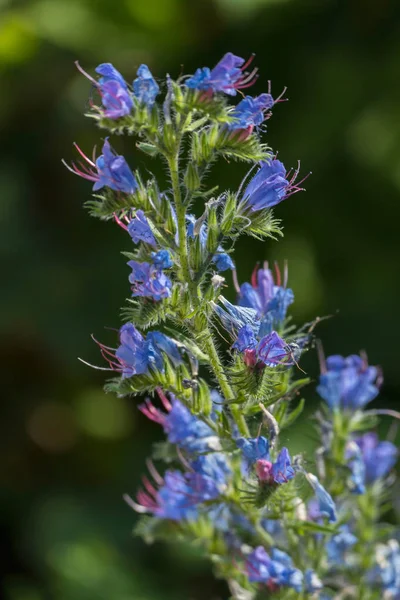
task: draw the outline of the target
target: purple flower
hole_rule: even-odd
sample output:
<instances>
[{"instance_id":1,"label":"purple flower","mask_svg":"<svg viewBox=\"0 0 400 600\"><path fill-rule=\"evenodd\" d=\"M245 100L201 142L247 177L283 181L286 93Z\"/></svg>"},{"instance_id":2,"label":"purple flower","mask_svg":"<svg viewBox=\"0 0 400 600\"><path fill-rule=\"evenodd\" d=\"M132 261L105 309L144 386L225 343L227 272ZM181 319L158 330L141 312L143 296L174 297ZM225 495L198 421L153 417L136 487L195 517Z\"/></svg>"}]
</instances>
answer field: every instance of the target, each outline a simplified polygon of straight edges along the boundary
<instances>
[{"instance_id":1,"label":"purple flower","mask_svg":"<svg viewBox=\"0 0 400 600\"><path fill-rule=\"evenodd\" d=\"M151 368L160 371L164 371L163 351L174 364L178 365L182 360L178 349L175 342L160 332L155 331L149 332L145 339L132 323L127 323L121 327L119 334L120 345L113 355L108 347L100 345L101 350L103 355L109 363L112 369L121 372L124 379L134 375L147 374Z\"/></svg>"},{"instance_id":2,"label":"purple flower","mask_svg":"<svg viewBox=\"0 0 400 600\"><path fill-rule=\"evenodd\" d=\"M96 191L104 187L107 187L115 191L131 194L135 192L138 187L135 177L128 165L124 157L114 153L107 138L106 138L102 149L102 153L95 162L89 159L80 149L75 143L75 146L82 158L88 163L89 167L80 162L78 167L74 162L71 167L64 163L67 168L75 174L90 181L94 182L93 190Z\"/></svg>"},{"instance_id":3,"label":"purple flower","mask_svg":"<svg viewBox=\"0 0 400 600\"><path fill-rule=\"evenodd\" d=\"M186 80L186 86L193 89L201 90L210 94L218 92L223 92L232 96L236 95L237 90L249 87L255 82L256 76L256 69L249 74L245 70L252 60L252 56L247 62L242 58L228 52L223 57L212 70L207 67L197 69L194 75Z\"/></svg>"},{"instance_id":4,"label":"purple flower","mask_svg":"<svg viewBox=\"0 0 400 600\"><path fill-rule=\"evenodd\" d=\"M229 466L225 455L217 452L198 456L199 457L190 464L194 472L190 472L186 475L191 483L193 489L200 499L199 502L216 499L227 489L227 481L231 474L231 470Z\"/></svg>"},{"instance_id":5,"label":"purple flower","mask_svg":"<svg viewBox=\"0 0 400 600\"><path fill-rule=\"evenodd\" d=\"M276 284L271 271L266 264L263 268L254 270L250 283L245 283L240 286L238 298L238 305L251 308L257 311L258 316L261 320L261 324L259 334L262 337L272 332L274 325L280 328L286 319L287 309L294 300L294 295L291 289L287 287L287 268L285 267L283 282L283 286L280 270L276 264Z\"/></svg>"},{"instance_id":6,"label":"purple flower","mask_svg":"<svg viewBox=\"0 0 400 600\"><path fill-rule=\"evenodd\" d=\"M259 360L263 362L266 366L273 367L280 365L284 365L289 366L294 364L293 357L293 353L291 347L281 338L277 332L273 331L271 333L261 339L257 348L257 356Z\"/></svg>"},{"instance_id":7,"label":"purple flower","mask_svg":"<svg viewBox=\"0 0 400 600\"><path fill-rule=\"evenodd\" d=\"M264 93L257 97L247 96L238 103L231 115L235 120L227 126L232 131L245 130L250 134L255 126L261 125L265 119L265 114L267 110L273 107L274 101L271 95L267 93Z\"/></svg>"},{"instance_id":8,"label":"purple flower","mask_svg":"<svg viewBox=\"0 0 400 600\"><path fill-rule=\"evenodd\" d=\"M379 391L377 383L378 375L378 369L375 367L370 367L365 360L356 355L352 355L346 358L338 355L334 355L327 358L326 365L322 365L322 372L320 376L320 381L317 390L319 394L327 403L331 409L343 409L355 411L362 408L376 397Z\"/></svg>"},{"instance_id":9,"label":"purple flower","mask_svg":"<svg viewBox=\"0 0 400 600\"><path fill-rule=\"evenodd\" d=\"M171 293L172 283L170 279L159 269L155 266L146 262L141 263L132 260L127 263L132 269L132 272L128 279L132 285L132 296L150 297L157 301L170 297Z\"/></svg>"},{"instance_id":10,"label":"purple flower","mask_svg":"<svg viewBox=\"0 0 400 600\"><path fill-rule=\"evenodd\" d=\"M319 514L327 517L330 523L337 521L336 508L335 503L330 495L322 485L316 476L308 472L307 478L312 487L313 487L318 504Z\"/></svg>"},{"instance_id":11,"label":"purple flower","mask_svg":"<svg viewBox=\"0 0 400 600\"><path fill-rule=\"evenodd\" d=\"M163 249L157 252L152 252L152 257L153 265L158 269L167 269L172 267L173 263L170 254L168 250Z\"/></svg>"},{"instance_id":12,"label":"purple flower","mask_svg":"<svg viewBox=\"0 0 400 600\"><path fill-rule=\"evenodd\" d=\"M137 97L139 101L144 104L150 109L154 106L156 96L159 94L159 87L152 75L148 67L143 63L137 70L137 77L133 83L133 89L135 97Z\"/></svg>"},{"instance_id":13,"label":"purple flower","mask_svg":"<svg viewBox=\"0 0 400 600\"><path fill-rule=\"evenodd\" d=\"M283 163L276 159L271 160L260 163L260 168L256 174L250 181L243 194L243 202L250 211L257 211L273 207L293 194L303 189L294 183L298 173L297 170L290 180L287 179L288 176Z\"/></svg>"},{"instance_id":14,"label":"purple flower","mask_svg":"<svg viewBox=\"0 0 400 600\"><path fill-rule=\"evenodd\" d=\"M256 582L265 584L270 591L277 591L281 587L290 587L299 592L302 590L303 577L302 572L295 568L291 559L286 553L276 549L273 549L270 556L261 545L259 546L249 554L246 559L246 572L250 582Z\"/></svg>"},{"instance_id":15,"label":"purple flower","mask_svg":"<svg viewBox=\"0 0 400 600\"><path fill-rule=\"evenodd\" d=\"M236 443L239 449L240 448L248 466L252 466L255 462L261 459L269 460L269 443L267 439L261 435L256 438L249 438L241 437L236 440Z\"/></svg>"},{"instance_id":16,"label":"purple flower","mask_svg":"<svg viewBox=\"0 0 400 600\"><path fill-rule=\"evenodd\" d=\"M105 107L104 116L111 119L116 119L130 114L133 107L133 102L126 83L121 74L115 69L111 63L104 63L95 68L96 72L102 76L96 84L102 99L103 106Z\"/></svg>"},{"instance_id":17,"label":"purple flower","mask_svg":"<svg viewBox=\"0 0 400 600\"><path fill-rule=\"evenodd\" d=\"M154 246L156 245L156 241L146 218L142 210L137 210L134 218L132 218L127 227L128 232L132 239L136 244L140 241L147 243Z\"/></svg>"},{"instance_id":18,"label":"purple flower","mask_svg":"<svg viewBox=\"0 0 400 600\"><path fill-rule=\"evenodd\" d=\"M361 452L365 467L365 483L370 484L377 480L386 476L396 463L398 455L398 449L390 442L386 441L380 442L376 433L370 432L358 438L355 441Z\"/></svg>"}]
</instances>

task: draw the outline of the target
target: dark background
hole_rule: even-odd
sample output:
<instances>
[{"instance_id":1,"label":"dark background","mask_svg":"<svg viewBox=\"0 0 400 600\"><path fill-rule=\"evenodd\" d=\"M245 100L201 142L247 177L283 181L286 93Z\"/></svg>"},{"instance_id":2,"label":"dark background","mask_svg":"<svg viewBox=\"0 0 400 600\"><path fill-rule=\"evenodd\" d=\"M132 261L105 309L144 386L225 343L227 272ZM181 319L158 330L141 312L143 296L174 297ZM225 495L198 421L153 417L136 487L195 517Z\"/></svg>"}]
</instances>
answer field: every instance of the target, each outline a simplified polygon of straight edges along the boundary
<instances>
[{"instance_id":1,"label":"dark background","mask_svg":"<svg viewBox=\"0 0 400 600\"><path fill-rule=\"evenodd\" d=\"M298 194L277 208L277 215L285 221L285 239L277 244L241 241L235 254L241 282L248 279L256 259L289 259L290 283L296 294L293 316L300 323L319 315L336 314L319 329L327 353L348 353L366 349L373 364L382 364L386 379L379 404L396 408L400 378L398 355L400 328L398 319L400 183L400 4L394 0L118 0L40 0L28 2L0 0L0 213L3 280L0 317L2 325L0 344L2 376L1 458L1 526L3 595L9 600L226 600L226 588L211 578L209 568L194 549L158 544L151 548L129 535L136 516L121 501L122 493L135 491L151 442L162 434L137 411L134 402L102 394L103 375L77 362L77 355L99 364L99 354L89 334L111 341L103 326L119 327L119 310L128 294L127 269L119 252L130 245L120 228L91 219L81 208L90 193L90 184L69 174L59 161L74 157L73 140L89 153L105 134L83 117L91 85L74 68L76 58L90 72L101 62L110 61L131 81L139 64L146 61L157 77L195 71L196 66L213 65L228 50L244 57L255 51L261 76L252 93L262 93L271 78L275 96L287 84L290 102L278 106L268 124L268 140L288 168L301 158L303 172L312 171L305 194ZM132 138L112 140L133 166L160 173L158 165L136 152ZM215 174L223 187L237 187L246 169L220 163ZM291 448L299 452L309 445L310 428L299 425L291 435ZM308 362L311 374L317 374L315 355ZM312 406L313 385L307 392Z\"/></svg>"}]
</instances>

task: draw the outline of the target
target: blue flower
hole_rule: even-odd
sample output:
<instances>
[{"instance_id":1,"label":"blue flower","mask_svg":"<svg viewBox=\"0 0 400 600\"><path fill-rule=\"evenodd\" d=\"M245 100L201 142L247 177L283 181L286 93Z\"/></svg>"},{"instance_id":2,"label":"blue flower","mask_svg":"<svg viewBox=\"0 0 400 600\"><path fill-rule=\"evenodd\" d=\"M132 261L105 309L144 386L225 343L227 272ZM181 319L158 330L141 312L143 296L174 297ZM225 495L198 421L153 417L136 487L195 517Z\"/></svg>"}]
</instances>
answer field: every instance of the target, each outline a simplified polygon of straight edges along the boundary
<instances>
[{"instance_id":1,"label":"blue flower","mask_svg":"<svg viewBox=\"0 0 400 600\"><path fill-rule=\"evenodd\" d=\"M302 590L303 577L302 572L295 568L289 555L275 548L271 552L271 557L262 546L259 546L246 557L246 571L250 582L256 582L265 584L269 587L270 591L275 591L282 587L290 587L299 592Z\"/></svg>"},{"instance_id":2,"label":"blue flower","mask_svg":"<svg viewBox=\"0 0 400 600\"><path fill-rule=\"evenodd\" d=\"M102 76L99 80L99 84L102 85L110 81L116 81L120 83L120 85L126 89L128 89L127 84L120 72L110 63L102 63L96 67L95 71Z\"/></svg>"},{"instance_id":3,"label":"blue flower","mask_svg":"<svg viewBox=\"0 0 400 600\"><path fill-rule=\"evenodd\" d=\"M253 130L254 126L258 126L262 124L265 118L265 112L274 106L274 101L271 95L267 93L264 93L257 97L247 96L238 103L231 115L235 120L227 126L231 131L242 130Z\"/></svg>"},{"instance_id":4,"label":"blue flower","mask_svg":"<svg viewBox=\"0 0 400 600\"><path fill-rule=\"evenodd\" d=\"M370 484L377 480L386 476L396 463L398 456L398 449L390 442L386 441L380 442L376 433L370 432L354 440L360 449L365 467L365 483Z\"/></svg>"},{"instance_id":5,"label":"blue flower","mask_svg":"<svg viewBox=\"0 0 400 600\"><path fill-rule=\"evenodd\" d=\"M317 574L311 569L307 569L304 575L304 581L305 591L309 594L313 594L319 591L324 587L322 582L319 578Z\"/></svg>"},{"instance_id":6,"label":"blue flower","mask_svg":"<svg viewBox=\"0 0 400 600\"><path fill-rule=\"evenodd\" d=\"M294 302L294 295L292 289L276 286L274 286L274 293L273 297L269 303L268 308L268 313L271 315L273 322L281 324L283 323L286 317L288 307Z\"/></svg>"},{"instance_id":7,"label":"blue flower","mask_svg":"<svg viewBox=\"0 0 400 600\"><path fill-rule=\"evenodd\" d=\"M214 305L214 308L222 323L226 330L230 332L233 335L237 336L239 330L248 324L256 336L260 327L260 322L254 309L237 306L232 304L221 295L218 300L223 304L224 308L218 305Z\"/></svg>"},{"instance_id":8,"label":"blue flower","mask_svg":"<svg viewBox=\"0 0 400 600\"><path fill-rule=\"evenodd\" d=\"M137 97L139 101L151 109L154 105L156 96L159 94L159 87L152 75L148 67L143 63L137 70L137 77L133 83L133 89L135 97Z\"/></svg>"},{"instance_id":9,"label":"blue flower","mask_svg":"<svg viewBox=\"0 0 400 600\"><path fill-rule=\"evenodd\" d=\"M391 539L385 544L379 544L376 549L376 564L369 574L369 581L377 586L385 592L384 597L389 599L396 600L400 597L400 548L397 540Z\"/></svg>"},{"instance_id":10,"label":"blue flower","mask_svg":"<svg viewBox=\"0 0 400 600\"><path fill-rule=\"evenodd\" d=\"M351 472L349 480L349 486L353 494L365 494L365 488L366 468L363 456L360 448L356 442L351 441L347 444L346 451L346 458L348 461L348 466Z\"/></svg>"},{"instance_id":11,"label":"blue flower","mask_svg":"<svg viewBox=\"0 0 400 600\"><path fill-rule=\"evenodd\" d=\"M287 483L290 480L294 478L295 472L291 464L291 458L288 449L284 446L279 453L276 460L272 466L272 475L275 482L279 484Z\"/></svg>"},{"instance_id":12,"label":"blue flower","mask_svg":"<svg viewBox=\"0 0 400 600\"><path fill-rule=\"evenodd\" d=\"M188 452L206 452L217 448L218 444L218 439L211 428L205 423L195 416L177 399L173 398L171 403L172 407L170 411L164 419L163 427L167 434L168 440L171 443L176 444Z\"/></svg>"},{"instance_id":13,"label":"blue flower","mask_svg":"<svg viewBox=\"0 0 400 600\"><path fill-rule=\"evenodd\" d=\"M335 504L330 494L326 490L321 484L316 476L308 472L307 477L309 482L313 488L319 505L319 512L322 516L326 516L330 523L337 521L336 508Z\"/></svg>"},{"instance_id":14,"label":"blue flower","mask_svg":"<svg viewBox=\"0 0 400 600\"><path fill-rule=\"evenodd\" d=\"M371 401L378 395L379 391L377 384L378 370L376 367L371 367L360 357L356 355L352 355L346 358L338 355L334 355L327 358L326 363L320 376L320 382L317 388L318 393L327 403L331 409L345 409L354 411L362 408Z\"/></svg>"},{"instance_id":15,"label":"blue flower","mask_svg":"<svg viewBox=\"0 0 400 600\"><path fill-rule=\"evenodd\" d=\"M286 287L287 279L287 271L285 270L283 286L281 284L281 273L277 267L277 282L275 285L273 274L269 268L265 267L254 272L252 278L252 284L248 283L241 284L238 299L238 305L251 308L257 311L258 316L261 320L260 335L266 335L271 332L274 326L281 327L286 318L287 310L294 300L294 295L292 290Z\"/></svg>"},{"instance_id":16,"label":"blue flower","mask_svg":"<svg viewBox=\"0 0 400 600\"><path fill-rule=\"evenodd\" d=\"M295 184L295 176L289 181L287 178L286 170L282 162L276 159L271 160L260 163L260 168L256 174L250 181L243 193L243 203L251 212L273 207L294 193L303 190L299 186Z\"/></svg>"},{"instance_id":17,"label":"blue flower","mask_svg":"<svg viewBox=\"0 0 400 600\"><path fill-rule=\"evenodd\" d=\"M256 309L233 305L222 296L219 299L225 308L214 304L213 306L221 321L226 330L236 339L232 347L240 352L245 352L245 361L249 366L262 365L270 367L283 366L290 366L294 364L302 350L298 344L285 342L276 331L272 331L266 335L261 336L264 328L258 317Z\"/></svg>"},{"instance_id":18,"label":"blue flower","mask_svg":"<svg viewBox=\"0 0 400 600\"><path fill-rule=\"evenodd\" d=\"M158 331L151 331L147 333L146 339L152 343L160 350L165 353L175 366L183 361L182 360L181 355L176 342L164 334Z\"/></svg>"},{"instance_id":19,"label":"blue flower","mask_svg":"<svg viewBox=\"0 0 400 600\"><path fill-rule=\"evenodd\" d=\"M81 149L75 144L75 146L82 158L86 161L87 165L81 163L79 167L73 162L71 167L63 161L65 166L72 172L81 177L94 183L93 190L96 191L104 187L107 187L116 191L131 194L135 192L138 187L137 182L124 157L115 154L112 149L106 137L102 150L103 154L99 156L95 162L85 155Z\"/></svg>"},{"instance_id":20,"label":"blue flower","mask_svg":"<svg viewBox=\"0 0 400 600\"><path fill-rule=\"evenodd\" d=\"M163 249L156 253L152 251L152 257L153 265L158 269L167 269L172 267L173 263L170 254L168 250Z\"/></svg>"},{"instance_id":21,"label":"blue flower","mask_svg":"<svg viewBox=\"0 0 400 600\"><path fill-rule=\"evenodd\" d=\"M236 349L240 352L244 352L246 350L256 349L258 342L254 334L253 328L249 325L245 325L239 329L235 343L232 346L232 348Z\"/></svg>"},{"instance_id":22,"label":"blue flower","mask_svg":"<svg viewBox=\"0 0 400 600\"><path fill-rule=\"evenodd\" d=\"M132 285L132 296L150 297L157 301L170 297L171 295L172 282L161 270L147 262L140 263L132 260L127 263L132 269L131 275L129 276L129 280Z\"/></svg>"},{"instance_id":23,"label":"blue flower","mask_svg":"<svg viewBox=\"0 0 400 600\"><path fill-rule=\"evenodd\" d=\"M115 358L118 360L119 366L110 361L111 366L117 370L121 371L123 379L134 375L147 374L151 368L163 372L164 366L162 351L166 354L175 365L179 364L182 360L176 345L170 338L159 332L154 331L147 334L145 339L132 323L127 323L121 328L119 333L120 345L115 353ZM106 357L111 354L106 351ZM105 347L102 347L103 353Z\"/></svg>"},{"instance_id":24,"label":"blue flower","mask_svg":"<svg viewBox=\"0 0 400 600\"><path fill-rule=\"evenodd\" d=\"M221 453L212 453L200 456L190 464L193 470L186 475L191 485L193 490L200 502L216 499L226 490L228 479L231 474L231 470L228 464L226 456Z\"/></svg>"},{"instance_id":25,"label":"blue flower","mask_svg":"<svg viewBox=\"0 0 400 600\"><path fill-rule=\"evenodd\" d=\"M193 494L192 486L188 480L186 475L178 471L167 471L164 476L164 484L157 492L154 506L148 506L152 511L154 515L161 518L179 521L184 519L193 520L197 517L197 510L195 506L197 503L197 499ZM138 493L138 500L144 502Z\"/></svg>"},{"instance_id":26,"label":"blue flower","mask_svg":"<svg viewBox=\"0 0 400 600\"><path fill-rule=\"evenodd\" d=\"M163 369L163 361L162 356L151 343L147 344L145 340L133 324L129 323L123 326L120 330L120 345L115 354L122 368L122 377L125 378L135 375L148 373L150 367L160 370Z\"/></svg>"},{"instance_id":27,"label":"blue flower","mask_svg":"<svg viewBox=\"0 0 400 600\"><path fill-rule=\"evenodd\" d=\"M149 224L142 210L137 210L134 218L132 218L127 227L129 235L130 235L134 243L138 243L140 241L147 243L154 246L156 245L156 241L154 237Z\"/></svg>"},{"instance_id":28,"label":"blue flower","mask_svg":"<svg viewBox=\"0 0 400 600\"><path fill-rule=\"evenodd\" d=\"M126 83L121 74L115 69L111 63L103 63L96 68L96 72L102 75L97 84L102 100L103 106L105 107L104 116L111 119L116 119L130 114L133 106L133 102Z\"/></svg>"},{"instance_id":29,"label":"blue flower","mask_svg":"<svg viewBox=\"0 0 400 600\"><path fill-rule=\"evenodd\" d=\"M214 255L213 260L215 264L217 271L221 272L230 269L232 270L236 268L231 258L227 253L222 252Z\"/></svg>"},{"instance_id":30,"label":"blue flower","mask_svg":"<svg viewBox=\"0 0 400 600\"><path fill-rule=\"evenodd\" d=\"M154 406L148 397L143 404L139 405L139 410L151 420L162 425L167 436L168 441L173 444L177 444L180 448L190 453L204 453L212 451L220 450L220 444L219 439L210 427L200 419L191 413L189 409L179 400L174 395L170 394L169 400L162 391L158 389L158 394L167 412L166 413ZM153 339L160 349L166 353L169 357L173 356L173 360L174 364L179 364L176 360L177 356L171 353L170 348L165 345L160 344L158 335ZM180 359L179 352L177 357Z\"/></svg>"},{"instance_id":31,"label":"blue flower","mask_svg":"<svg viewBox=\"0 0 400 600\"><path fill-rule=\"evenodd\" d=\"M340 531L329 539L326 544L326 548L328 560L331 564L338 565L346 564L346 553L357 541L356 535L352 534L348 526L349 525L342 525L339 530Z\"/></svg>"},{"instance_id":32,"label":"blue flower","mask_svg":"<svg viewBox=\"0 0 400 600\"><path fill-rule=\"evenodd\" d=\"M249 74L243 70L251 63L251 58L246 64L244 59L229 52L228 51L212 70L206 67L197 69L194 75L186 80L186 86L190 88L200 90L210 94L218 92L223 92L232 96L236 95L238 89L251 86L255 79L255 71Z\"/></svg>"},{"instance_id":33,"label":"blue flower","mask_svg":"<svg viewBox=\"0 0 400 600\"><path fill-rule=\"evenodd\" d=\"M96 159L96 166L98 174L98 178L93 187L93 190L96 191L104 187L108 187L113 190L131 194L136 190L138 186L135 178L124 157L116 154L112 150L107 137L102 148L103 153Z\"/></svg>"},{"instance_id":34,"label":"blue flower","mask_svg":"<svg viewBox=\"0 0 400 600\"><path fill-rule=\"evenodd\" d=\"M264 459L269 460L269 442L264 436L260 436L256 438L249 438L241 437L236 440L236 444L241 450L243 455L247 462L248 466L253 465L256 461L260 459Z\"/></svg>"}]
</instances>

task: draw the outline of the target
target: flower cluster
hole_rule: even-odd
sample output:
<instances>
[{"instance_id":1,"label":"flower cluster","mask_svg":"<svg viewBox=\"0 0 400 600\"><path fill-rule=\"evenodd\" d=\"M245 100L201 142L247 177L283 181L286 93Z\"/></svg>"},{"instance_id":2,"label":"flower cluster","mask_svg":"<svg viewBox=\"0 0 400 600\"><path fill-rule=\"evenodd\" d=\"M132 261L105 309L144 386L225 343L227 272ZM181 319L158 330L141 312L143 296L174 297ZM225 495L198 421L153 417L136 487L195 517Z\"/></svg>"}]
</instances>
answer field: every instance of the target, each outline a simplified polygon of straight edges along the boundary
<instances>
[{"instance_id":1,"label":"flower cluster","mask_svg":"<svg viewBox=\"0 0 400 600\"><path fill-rule=\"evenodd\" d=\"M131 290L115 345L98 344L105 366L114 375L105 388L120 395L141 396L138 410L165 434L147 462L148 471L138 492L124 498L140 516L135 532L147 539L166 537L197 544L212 561L217 576L227 580L232 600L266 600L270 598L360 598L367 600L400 598L400 567L399 532L392 524L381 525L385 509L389 507L394 466L399 452L391 439L380 440L375 430L380 415L399 416L396 412L368 407L378 395L382 381L380 368L369 366L365 355L325 357L313 333L318 321L297 327L288 315L296 296L288 286L288 268L258 263L248 282L240 284L234 261L234 246L240 235L274 239L282 232L273 210L294 194L303 190L298 168L289 171L262 140L266 123L283 97L272 97L270 86L258 95L243 95L257 80L257 69L250 68L254 56L247 60L228 52L213 68L201 67L192 74L158 83L147 66L141 64L131 85L110 62L97 66L95 78L78 67L96 91L90 101L90 116L107 132L100 156L90 158L76 145L79 159L66 167L93 184L93 200L87 203L91 214L120 226L130 273L128 277ZM167 174L161 186L153 176L131 169L126 159L113 148L119 141L109 137L115 133L136 136L136 150L162 159ZM299 393L311 380L300 366L303 353L318 347L321 370L317 391L323 401L312 422L298 419L305 404ZM220 159L249 162L252 168L237 189L218 193L204 184L211 167ZM317 436L318 442L314 455L302 446L302 440ZM237 300L229 301L228 285L233 280ZM296 423L301 436L286 434L286 429ZM225 352L218 346L226 342Z\"/></svg>"}]
</instances>

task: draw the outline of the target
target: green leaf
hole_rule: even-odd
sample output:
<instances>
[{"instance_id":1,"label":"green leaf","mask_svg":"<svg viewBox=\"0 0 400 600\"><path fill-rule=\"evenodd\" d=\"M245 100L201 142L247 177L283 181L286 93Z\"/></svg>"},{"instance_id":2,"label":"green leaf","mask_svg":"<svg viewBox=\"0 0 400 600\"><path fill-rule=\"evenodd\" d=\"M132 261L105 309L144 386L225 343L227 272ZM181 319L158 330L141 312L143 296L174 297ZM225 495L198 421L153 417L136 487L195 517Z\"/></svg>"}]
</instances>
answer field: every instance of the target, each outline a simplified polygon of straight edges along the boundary
<instances>
[{"instance_id":1,"label":"green leaf","mask_svg":"<svg viewBox=\"0 0 400 600\"><path fill-rule=\"evenodd\" d=\"M304 535L308 533L314 534L315 533L319 533L334 534L338 529L337 525L333 525L326 524L324 525L311 521L294 520L287 523L287 526L292 529L299 535Z\"/></svg>"},{"instance_id":2,"label":"green leaf","mask_svg":"<svg viewBox=\"0 0 400 600\"><path fill-rule=\"evenodd\" d=\"M301 414L303 411L305 404L305 399L301 398L296 408L284 416L283 422L280 422L280 428L283 429L288 427L294 423Z\"/></svg>"}]
</instances>

